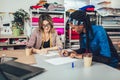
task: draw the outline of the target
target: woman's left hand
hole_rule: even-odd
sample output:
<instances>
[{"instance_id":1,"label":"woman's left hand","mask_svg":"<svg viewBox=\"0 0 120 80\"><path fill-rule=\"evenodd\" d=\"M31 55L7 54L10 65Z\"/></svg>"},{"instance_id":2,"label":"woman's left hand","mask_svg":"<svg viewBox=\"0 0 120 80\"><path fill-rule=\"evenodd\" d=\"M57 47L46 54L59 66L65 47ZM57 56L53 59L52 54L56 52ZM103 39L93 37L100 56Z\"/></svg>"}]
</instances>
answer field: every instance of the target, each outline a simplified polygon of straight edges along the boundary
<instances>
[{"instance_id":1,"label":"woman's left hand","mask_svg":"<svg viewBox=\"0 0 120 80\"><path fill-rule=\"evenodd\" d=\"M42 54L47 54L48 52L48 50L46 49L35 49L33 50L35 53Z\"/></svg>"},{"instance_id":2,"label":"woman's left hand","mask_svg":"<svg viewBox=\"0 0 120 80\"><path fill-rule=\"evenodd\" d=\"M48 50L46 49L42 49L39 51L43 54L47 54L48 52Z\"/></svg>"},{"instance_id":3,"label":"woman's left hand","mask_svg":"<svg viewBox=\"0 0 120 80\"><path fill-rule=\"evenodd\" d=\"M73 51L73 52L70 53L70 57L73 58L75 58L77 53Z\"/></svg>"},{"instance_id":4,"label":"woman's left hand","mask_svg":"<svg viewBox=\"0 0 120 80\"><path fill-rule=\"evenodd\" d=\"M81 59L82 58L82 54L77 54L74 50L72 53L71 51L70 57L73 58L77 58Z\"/></svg>"}]
</instances>

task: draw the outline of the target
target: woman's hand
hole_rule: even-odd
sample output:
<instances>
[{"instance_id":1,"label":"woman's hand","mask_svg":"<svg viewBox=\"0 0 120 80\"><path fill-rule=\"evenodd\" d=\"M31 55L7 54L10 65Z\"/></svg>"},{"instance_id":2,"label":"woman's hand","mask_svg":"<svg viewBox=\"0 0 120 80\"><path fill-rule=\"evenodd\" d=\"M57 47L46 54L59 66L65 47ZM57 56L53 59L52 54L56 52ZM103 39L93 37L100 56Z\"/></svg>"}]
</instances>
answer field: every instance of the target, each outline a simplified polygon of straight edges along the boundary
<instances>
[{"instance_id":1,"label":"woman's hand","mask_svg":"<svg viewBox=\"0 0 120 80\"><path fill-rule=\"evenodd\" d=\"M59 52L60 56L68 57L66 56L68 56L72 58L77 58L81 59L82 58L82 54L77 54L75 51L69 52L67 50L63 50Z\"/></svg>"},{"instance_id":2,"label":"woman's hand","mask_svg":"<svg viewBox=\"0 0 120 80\"><path fill-rule=\"evenodd\" d=\"M70 53L70 57L73 58L75 58L77 54L74 50L73 52Z\"/></svg>"},{"instance_id":3,"label":"woman's hand","mask_svg":"<svg viewBox=\"0 0 120 80\"><path fill-rule=\"evenodd\" d=\"M48 52L48 50L46 49L40 49L40 54L47 54Z\"/></svg>"},{"instance_id":4,"label":"woman's hand","mask_svg":"<svg viewBox=\"0 0 120 80\"><path fill-rule=\"evenodd\" d=\"M34 53L43 54L47 54L48 52L48 50L46 49L35 49L34 47L33 51Z\"/></svg>"},{"instance_id":5,"label":"woman's hand","mask_svg":"<svg viewBox=\"0 0 120 80\"><path fill-rule=\"evenodd\" d=\"M70 55L69 54L67 50L63 50L59 52L59 55L62 56L66 57Z\"/></svg>"},{"instance_id":6,"label":"woman's hand","mask_svg":"<svg viewBox=\"0 0 120 80\"><path fill-rule=\"evenodd\" d=\"M70 57L72 58L76 58L81 59L82 58L82 54L77 54L74 50L72 53L71 51Z\"/></svg>"},{"instance_id":7,"label":"woman's hand","mask_svg":"<svg viewBox=\"0 0 120 80\"><path fill-rule=\"evenodd\" d=\"M82 59L82 54L76 54L75 58Z\"/></svg>"}]
</instances>

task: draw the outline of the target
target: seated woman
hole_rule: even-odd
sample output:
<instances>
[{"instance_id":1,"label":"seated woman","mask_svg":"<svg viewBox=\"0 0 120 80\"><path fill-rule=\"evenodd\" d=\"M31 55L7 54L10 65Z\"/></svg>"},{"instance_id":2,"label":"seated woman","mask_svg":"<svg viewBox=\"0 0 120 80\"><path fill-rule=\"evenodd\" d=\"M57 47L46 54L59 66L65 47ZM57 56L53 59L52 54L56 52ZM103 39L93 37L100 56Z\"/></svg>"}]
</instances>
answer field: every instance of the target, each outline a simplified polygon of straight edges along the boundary
<instances>
[{"instance_id":1,"label":"seated woman","mask_svg":"<svg viewBox=\"0 0 120 80\"><path fill-rule=\"evenodd\" d=\"M68 23L70 25L71 29L79 33L80 38L79 42L80 40L80 48L78 50L74 50L73 52L64 51L64 49L60 54L60 55L69 56L73 58L82 58L84 55L84 53L92 53L93 57L93 61L100 62L116 68L119 66L118 63L120 60L120 58L112 42L107 33L102 26L94 25L91 24L89 15L86 14L86 12L78 10L74 12L69 16Z\"/></svg>"},{"instance_id":2,"label":"seated woman","mask_svg":"<svg viewBox=\"0 0 120 80\"><path fill-rule=\"evenodd\" d=\"M41 14L39 18L39 27L34 30L27 44L27 47L31 47L34 49L32 51L35 53L47 53L48 50L56 50L60 48L63 48L62 42L60 40L59 35L58 37L57 33L54 28L53 25L52 19L50 15L46 14Z\"/></svg>"}]
</instances>

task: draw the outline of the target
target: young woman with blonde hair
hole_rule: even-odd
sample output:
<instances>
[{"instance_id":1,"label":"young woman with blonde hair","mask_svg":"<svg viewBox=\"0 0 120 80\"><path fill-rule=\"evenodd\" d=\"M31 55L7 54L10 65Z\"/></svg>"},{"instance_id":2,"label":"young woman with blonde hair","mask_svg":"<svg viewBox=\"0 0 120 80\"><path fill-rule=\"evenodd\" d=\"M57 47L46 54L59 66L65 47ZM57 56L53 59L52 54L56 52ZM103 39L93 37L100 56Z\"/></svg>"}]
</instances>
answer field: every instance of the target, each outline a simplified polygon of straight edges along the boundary
<instances>
[{"instance_id":1,"label":"young woman with blonde hair","mask_svg":"<svg viewBox=\"0 0 120 80\"><path fill-rule=\"evenodd\" d=\"M33 52L36 53L47 53L47 51L52 50L56 50L60 48L63 48L62 42L60 40L59 35L58 37L57 33L54 28L51 16L47 14L41 14L39 18L39 27L34 30L30 38L28 44L27 42L27 47L32 47L33 48Z\"/></svg>"}]
</instances>

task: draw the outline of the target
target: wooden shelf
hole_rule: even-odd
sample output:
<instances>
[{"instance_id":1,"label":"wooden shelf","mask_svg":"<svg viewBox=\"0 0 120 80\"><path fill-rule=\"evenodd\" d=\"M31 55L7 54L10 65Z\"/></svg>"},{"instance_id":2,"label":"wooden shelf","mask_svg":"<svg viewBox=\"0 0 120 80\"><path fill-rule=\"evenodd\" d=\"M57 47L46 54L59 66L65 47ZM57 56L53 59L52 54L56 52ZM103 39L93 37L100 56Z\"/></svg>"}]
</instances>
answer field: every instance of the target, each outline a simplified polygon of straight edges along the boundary
<instances>
[{"instance_id":1,"label":"wooden shelf","mask_svg":"<svg viewBox=\"0 0 120 80\"><path fill-rule=\"evenodd\" d=\"M120 39L120 36L110 36L111 39Z\"/></svg>"},{"instance_id":2,"label":"wooden shelf","mask_svg":"<svg viewBox=\"0 0 120 80\"><path fill-rule=\"evenodd\" d=\"M107 8L116 10L120 10L120 8L108 7L101 7L103 8Z\"/></svg>"},{"instance_id":3,"label":"wooden shelf","mask_svg":"<svg viewBox=\"0 0 120 80\"><path fill-rule=\"evenodd\" d=\"M27 40L28 40L28 37L25 35L16 36L10 35L0 35L0 41L1 39L0 46L0 50L3 50L5 48L9 49L7 50L12 49L16 49L17 48L18 49L25 48Z\"/></svg>"},{"instance_id":4,"label":"wooden shelf","mask_svg":"<svg viewBox=\"0 0 120 80\"><path fill-rule=\"evenodd\" d=\"M0 35L0 39L5 38L27 38L27 36L25 35L16 36L10 35Z\"/></svg>"},{"instance_id":5,"label":"wooden shelf","mask_svg":"<svg viewBox=\"0 0 120 80\"><path fill-rule=\"evenodd\" d=\"M100 10L103 9L110 10L114 10L114 8L110 7L102 7L96 10Z\"/></svg>"},{"instance_id":6,"label":"wooden shelf","mask_svg":"<svg viewBox=\"0 0 120 80\"><path fill-rule=\"evenodd\" d=\"M114 29L120 29L120 25L108 25L103 24L101 25L105 28Z\"/></svg>"},{"instance_id":7,"label":"wooden shelf","mask_svg":"<svg viewBox=\"0 0 120 80\"><path fill-rule=\"evenodd\" d=\"M62 14L66 12L64 11L46 11L48 10L44 11L40 10L39 11L35 10L31 10L32 14L36 14L47 13L55 14L59 13L57 14Z\"/></svg>"},{"instance_id":8,"label":"wooden shelf","mask_svg":"<svg viewBox=\"0 0 120 80\"><path fill-rule=\"evenodd\" d=\"M25 46L27 44L3 44L1 45L0 43L1 48L3 46L23 46L21 45Z\"/></svg>"},{"instance_id":9,"label":"wooden shelf","mask_svg":"<svg viewBox=\"0 0 120 80\"><path fill-rule=\"evenodd\" d=\"M103 4L108 5L106 4L111 4L111 2L109 1L105 1L97 3L99 5Z\"/></svg>"},{"instance_id":10,"label":"wooden shelf","mask_svg":"<svg viewBox=\"0 0 120 80\"><path fill-rule=\"evenodd\" d=\"M79 40L70 40L70 42L79 42Z\"/></svg>"}]
</instances>

